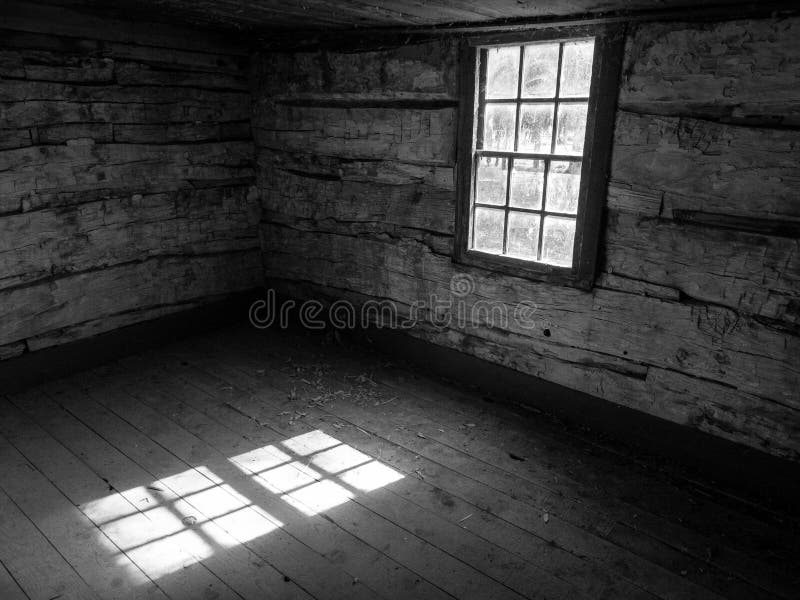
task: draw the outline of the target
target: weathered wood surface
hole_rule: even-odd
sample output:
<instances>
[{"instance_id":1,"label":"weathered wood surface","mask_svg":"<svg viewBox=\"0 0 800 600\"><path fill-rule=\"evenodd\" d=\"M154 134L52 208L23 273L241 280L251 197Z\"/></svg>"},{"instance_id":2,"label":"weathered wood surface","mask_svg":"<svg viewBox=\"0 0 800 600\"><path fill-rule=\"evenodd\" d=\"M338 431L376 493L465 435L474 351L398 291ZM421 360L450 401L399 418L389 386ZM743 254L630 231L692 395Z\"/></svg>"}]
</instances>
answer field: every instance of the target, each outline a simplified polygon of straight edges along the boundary
<instances>
[{"instance_id":1,"label":"weathered wood surface","mask_svg":"<svg viewBox=\"0 0 800 600\"><path fill-rule=\"evenodd\" d=\"M617 119L610 177L613 187L642 186L655 197L661 196L663 204L660 215L670 217L673 210L686 209L751 217L800 220L800 205L797 201L797 190L800 183L800 131L788 129L755 128L722 124L699 119L642 115L621 111Z\"/></svg>"},{"instance_id":2,"label":"weathered wood surface","mask_svg":"<svg viewBox=\"0 0 800 600\"><path fill-rule=\"evenodd\" d=\"M245 46L234 41L232 37L185 27L178 27L157 22L143 22L137 19L125 18L113 18L68 6L55 6L42 3L13 0L5 0L3 4L3 27L11 30L48 35L59 35L91 40L100 40L205 53L217 52L232 58L247 55Z\"/></svg>"},{"instance_id":3,"label":"weathered wood surface","mask_svg":"<svg viewBox=\"0 0 800 600\"><path fill-rule=\"evenodd\" d=\"M606 269L612 273L677 289L693 299L727 306L747 314L753 314L791 323L800 322L800 240L755 234L720 228L714 228L628 214L622 211L610 211L605 243Z\"/></svg>"},{"instance_id":4,"label":"weathered wood surface","mask_svg":"<svg viewBox=\"0 0 800 600\"><path fill-rule=\"evenodd\" d=\"M247 250L235 252L193 256L189 255L155 257L68 275L48 280L39 285L24 286L0 292L0 298L4 311L4 316L0 329L0 345L45 333L49 331L130 311L191 301L254 288L258 285L260 261L257 251Z\"/></svg>"},{"instance_id":5,"label":"weathered wood surface","mask_svg":"<svg viewBox=\"0 0 800 600\"><path fill-rule=\"evenodd\" d=\"M91 138L81 138L62 145L38 146L0 152L0 168L3 172L0 187L3 199L0 212L13 211L22 198L31 193L58 191L66 192L118 187L148 189L178 188L193 180L222 180L253 176L250 142L203 143L186 146L181 144L150 145L126 144L95 144Z\"/></svg>"},{"instance_id":6,"label":"weathered wood surface","mask_svg":"<svg viewBox=\"0 0 800 600\"><path fill-rule=\"evenodd\" d=\"M800 79L800 18L791 17L784 19L758 19L705 24L648 24L637 26L627 45L623 84L619 101L621 107L628 111L678 116L691 116L742 122L800 125L800 100L796 92Z\"/></svg>"},{"instance_id":7,"label":"weathered wood surface","mask_svg":"<svg viewBox=\"0 0 800 600\"><path fill-rule=\"evenodd\" d=\"M70 9L4 3L0 35L0 235L0 287L4 328L0 336L0 357L7 358L196 306L258 285L258 211L255 188L246 55L238 46L201 32L81 16Z\"/></svg>"},{"instance_id":8,"label":"weathered wood surface","mask_svg":"<svg viewBox=\"0 0 800 600\"><path fill-rule=\"evenodd\" d=\"M17 286L66 274L88 270L98 265L109 266L155 256L223 252L253 249L257 217L255 204L247 199L247 188L234 187L109 198L61 208L48 208L6 216L0 223L0 289Z\"/></svg>"},{"instance_id":9,"label":"weathered wood surface","mask_svg":"<svg viewBox=\"0 0 800 600\"><path fill-rule=\"evenodd\" d=\"M370 98L403 98L413 94L457 100L457 43L454 39L379 51L347 53L325 51L292 53L262 53L253 66L255 93L279 99L294 99L311 95L322 97L335 94L364 95Z\"/></svg>"},{"instance_id":10,"label":"weathered wood surface","mask_svg":"<svg viewBox=\"0 0 800 600\"><path fill-rule=\"evenodd\" d=\"M440 166L453 166L455 159L454 139L457 125L456 110L452 108L430 110L410 108L352 108L298 107L270 103L268 107L257 108L253 124L256 144L272 150L283 150L295 152L308 152L344 158L377 158Z\"/></svg>"}]
</instances>

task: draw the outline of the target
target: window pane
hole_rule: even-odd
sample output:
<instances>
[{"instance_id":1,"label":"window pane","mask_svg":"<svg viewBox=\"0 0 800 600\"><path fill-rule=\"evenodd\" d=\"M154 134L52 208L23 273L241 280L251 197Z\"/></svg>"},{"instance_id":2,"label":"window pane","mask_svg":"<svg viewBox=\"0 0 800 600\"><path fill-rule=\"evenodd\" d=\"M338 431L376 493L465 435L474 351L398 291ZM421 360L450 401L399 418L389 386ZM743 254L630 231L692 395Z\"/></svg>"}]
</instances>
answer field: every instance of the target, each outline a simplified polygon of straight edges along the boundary
<instances>
[{"instance_id":1,"label":"window pane","mask_svg":"<svg viewBox=\"0 0 800 600\"><path fill-rule=\"evenodd\" d=\"M473 246L476 250L494 253L502 253L504 229L504 217L505 211L501 209L493 209L476 207L474 217L475 221L474 228L474 239Z\"/></svg>"},{"instance_id":2,"label":"window pane","mask_svg":"<svg viewBox=\"0 0 800 600\"><path fill-rule=\"evenodd\" d=\"M487 52L487 75L486 98L517 98L518 87L520 46L491 48Z\"/></svg>"},{"instance_id":3,"label":"window pane","mask_svg":"<svg viewBox=\"0 0 800 600\"><path fill-rule=\"evenodd\" d=\"M516 114L516 104L486 104L484 124L484 139L483 148L493 150L513 150Z\"/></svg>"},{"instance_id":4,"label":"window pane","mask_svg":"<svg viewBox=\"0 0 800 600\"><path fill-rule=\"evenodd\" d=\"M587 117L587 111L588 107L587 103L567 103L558 105L558 121L555 152L558 154L570 154L581 155L583 151Z\"/></svg>"},{"instance_id":5,"label":"window pane","mask_svg":"<svg viewBox=\"0 0 800 600\"><path fill-rule=\"evenodd\" d=\"M581 176L581 169L582 163L578 161L551 161L548 177L546 211L576 214L577 213Z\"/></svg>"},{"instance_id":6,"label":"window pane","mask_svg":"<svg viewBox=\"0 0 800 600\"><path fill-rule=\"evenodd\" d=\"M511 179L511 189L510 206L541 210L544 175L544 161L536 160L516 159L513 164Z\"/></svg>"},{"instance_id":7,"label":"window pane","mask_svg":"<svg viewBox=\"0 0 800 600\"><path fill-rule=\"evenodd\" d=\"M551 98L555 97L557 79L559 43L550 44L536 44L525 46L524 56L522 93L523 97L536 98Z\"/></svg>"},{"instance_id":8,"label":"window pane","mask_svg":"<svg viewBox=\"0 0 800 600\"><path fill-rule=\"evenodd\" d=\"M478 162L476 189L476 202L479 203L499 205L505 205L506 199L507 175L507 167L508 159L495 157L481 157Z\"/></svg>"},{"instance_id":9,"label":"window pane","mask_svg":"<svg viewBox=\"0 0 800 600\"><path fill-rule=\"evenodd\" d=\"M564 43L562 62L562 71L559 95L562 97L589 96L594 48L594 40Z\"/></svg>"},{"instance_id":10,"label":"window pane","mask_svg":"<svg viewBox=\"0 0 800 600\"><path fill-rule=\"evenodd\" d=\"M549 153L551 149L553 120L553 104L549 103L542 104L525 104L521 105L519 139L518 150L524 152Z\"/></svg>"},{"instance_id":11,"label":"window pane","mask_svg":"<svg viewBox=\"0 0 800 600\"><path fill-rule=\"evenodd\" d=\"M576 219L561 217L545 216L544 221L543 232L542 261L553 265L571 267L572 263Z\"/></svg>"},{"instance_id":12,"label":"window pane","mask_svg":"<svg viewBox=\"0 0 800 600\"><path fill-rule=\"evenodd\" d=\"M536 259L538 247L539 229L539 225L540 215L510 211L508 225L508 232L507 255L532 260Z\"/></svg>"}]
</instances>

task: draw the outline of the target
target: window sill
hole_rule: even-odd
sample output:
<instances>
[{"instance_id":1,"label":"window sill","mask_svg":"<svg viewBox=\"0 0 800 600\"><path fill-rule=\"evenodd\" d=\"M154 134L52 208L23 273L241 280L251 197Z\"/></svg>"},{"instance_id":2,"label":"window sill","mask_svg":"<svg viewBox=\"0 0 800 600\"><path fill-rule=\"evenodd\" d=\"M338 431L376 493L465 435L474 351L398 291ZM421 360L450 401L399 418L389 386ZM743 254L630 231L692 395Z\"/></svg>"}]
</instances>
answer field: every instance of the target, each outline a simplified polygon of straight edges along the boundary
<instances>
[{"instance_id":1,"label":"window sill","mask_svg":"<svg viewBox=\"0 0 800 600\"><path fill-rule=\"evenodd\" d=\"M572 287L585 290L590 290L594 282L594 276L580 273L574 268L557 266L472 250L461 251L453 255L453 263L488 270L495 274L505 275L527 279L532 281L541 282Z\"/></svg>"}]
</instances>

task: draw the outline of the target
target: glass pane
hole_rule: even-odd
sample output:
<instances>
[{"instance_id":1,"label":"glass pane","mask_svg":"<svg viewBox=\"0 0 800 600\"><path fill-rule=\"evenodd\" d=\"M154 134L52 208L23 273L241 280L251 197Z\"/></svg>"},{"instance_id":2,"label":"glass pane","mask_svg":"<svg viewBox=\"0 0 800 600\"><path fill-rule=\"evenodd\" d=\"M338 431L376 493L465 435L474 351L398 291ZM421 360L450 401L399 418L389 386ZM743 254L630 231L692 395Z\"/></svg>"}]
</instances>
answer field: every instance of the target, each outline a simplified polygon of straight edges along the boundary
<instances>
[{"instance_id":1,"label":"glass pane","mask_svg":"<svg viewBox=\"0 0 800 600\"><path fill-rule=\"evenodd\" d=\"M542 253L541 261L558 266L572 267L572 262L576 219L561 217L546 216L544 221Z\"/></svg>"},{"instance_id":2,"label":"glass pane","mask_svg":"<svg viewBox=\"0 0 800 600\"><path fill-rule=\"evenodd\" d=\"M523 104L521 108L518 150L522 152L549 153L551 149L553 120L553 104L549 103L542 104Z\"/></svg>"},{"instance_id":3,"label":"glass pane","mask_svg":"<svg viewBox=\"0 0 800 600\"><path fill-rule=\"evenodd\" d=\"M481 157L478 162L476 189L476 202L480 203L498 205L505 205L506 199L507 175L507 167L508 159L496 157Z\"/></svg>"},{"instance_id":4,"label":"glass pane","mask_svg":"<svg viewBox=\"0 0 800 600\"><path fill-rule=\"evenodd\" d=\"M537 256L539 232L539 225L540 215L510 211L508 225L508 232L507 255L531 260L535 260Z\"/></svg>"},{"instance_id":5,"label":"glass pane","mask_svg":"<svg viewBox=\"0 0 800 600\"><path fill-rule=\"evenodd\" d=\"M474 239L473 246L476 250L494 253L502 253L504 229L504 210L475 207L475 214Z\"/></svg>"},{"instance_id":6,"label":"glass pane","mask_svg":"<svg viewBox=\"0 0 800 600\"><path fill-rule=\"evenodd\" d=\"M552 212L557 212L577 214L582 162L578 161L551 161L548 177L546 209Z\"/></svg>"},{"instance_id":7,"label":"glass pane","mask_svg":"<svg viewBox=\"0 0 800 600\"><path fill-rule=\"evenodd\" d=\"M558 122L556 140L555 153L560 154L569 154L582 155L583 151L587 117L587 111L588 107L587 103L567 103L558 105Z\"/></svg>"},{"instance_id":8,"label":"glass pane","mask_svg":"<svg viewBox=\"0 0 800 600\"><path fill-rule=\"evenodd\" d=\"M564 43L561 80L559 93L560 97L589 96L594 48L594 40Z\"/></svg>"},{"instance_id":9,"label":"glass pane","mask_svg":"<svg viewBox=\"0 0 800 600\"><path fill-rule=\"evenodd\" d=\"M488 104L485 109L484 130L484 139L483 148L493 150L513 150L516 113L516 104Z\"/></svg>"},{"instance_id":10,"label":"glass pane","mask_svg":"<svg viewBox=\"0 0 800 600\"><path fill-rule=\"evenodd\" d=\"M520 50L519 46L508 47L491 48L487 52L487 75L486 98L517 98L518 85Z\"/></svg>"},{"instance_id":11,"label":"glass pane","mask_svg":"<svg viewBox=\"0 0 800 600\"><path fill-rule=\"evenodd\" d=\"M541 210L544 173L544 160L538 160L516 159L513 164L511 179L511 191L510 206Z\"/></svg>"},{"instance_id":12,"label":"glass pane","mask_svg":"<svg viewBox=\"0 0 800 600\"><path fill-rule=\"evenodd\" d=\"M555 97L557 79L559 43L537 44L525 46L524 54L522 96L532 98L551 98Z\"/></svg>"}]
</instances>

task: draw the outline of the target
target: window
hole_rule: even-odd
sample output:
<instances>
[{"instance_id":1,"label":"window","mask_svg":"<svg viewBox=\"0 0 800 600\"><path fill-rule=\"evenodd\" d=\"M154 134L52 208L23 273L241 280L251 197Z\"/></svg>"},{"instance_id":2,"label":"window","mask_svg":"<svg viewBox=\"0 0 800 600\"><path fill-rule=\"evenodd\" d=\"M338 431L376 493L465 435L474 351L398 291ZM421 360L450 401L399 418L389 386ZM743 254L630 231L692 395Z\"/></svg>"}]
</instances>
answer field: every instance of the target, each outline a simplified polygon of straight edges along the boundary
<instances>
[{"instance_id":1,"label":"window","mask_svg":"<svg viewBox=\"0 0 800 600\"><path fill-rule=\"evenodd\" d=\"M456 257L458 261L530 277L589 287L592 283L610 147L621 52L621 34L607 30L562 30L519 37L470 41L464 55L462 107L459 148L459 205L456 234Z\"/></svg>"}]
</instances>

